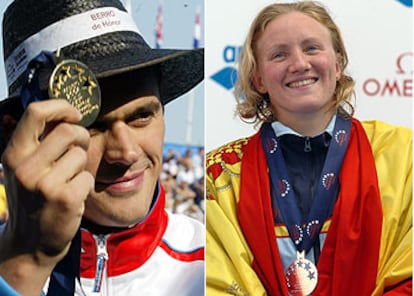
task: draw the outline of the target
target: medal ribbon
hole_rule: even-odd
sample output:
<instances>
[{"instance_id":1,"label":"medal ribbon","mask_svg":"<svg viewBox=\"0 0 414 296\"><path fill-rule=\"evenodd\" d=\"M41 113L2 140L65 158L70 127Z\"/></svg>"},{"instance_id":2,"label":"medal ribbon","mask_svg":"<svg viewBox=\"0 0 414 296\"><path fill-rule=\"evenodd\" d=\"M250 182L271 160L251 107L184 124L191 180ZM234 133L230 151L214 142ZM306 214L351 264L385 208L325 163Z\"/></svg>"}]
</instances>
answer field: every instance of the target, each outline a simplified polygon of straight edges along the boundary
<instances>
[{"instance_id":1,"label":"medal ribbon","mask_svg":"<svg viewBox=\"0 0 414 296\"><path fill-rule=\"evenodd\" d=\"M50 69L50 73L56 64L54 56L52 52L43 51L34 58L34 59L29 62L26 72L25 80L22 86L21 93L20 97L21 97L22 106L23 106L25 110L30 103L35 101L39 101L43 99L39 84L39 71L51 68Z\"/></svg>"},{"instance_id":2,"label":"medal ribbon","mask_svg":"<svg viewBox=\"0 0 414 296\"><path fill-rule=\"evenodd\" d=\"M278 204L290 236L298 252L307 251L311 249L327 217L332 198L334 198L339 185L339 174L348 143L351 125L351 120L345 120L338 114L337 116L332 140L328 150L315 193L315 198L312 204L308 217L302 217L299 208L296 203L295 194L289 180L288 172L281 149L278 144L277 138L273 129L270 123L264 123L261 129L260 134L268 165L271 181L275 189L276 200Z\"/></svg>"}]
</instances>

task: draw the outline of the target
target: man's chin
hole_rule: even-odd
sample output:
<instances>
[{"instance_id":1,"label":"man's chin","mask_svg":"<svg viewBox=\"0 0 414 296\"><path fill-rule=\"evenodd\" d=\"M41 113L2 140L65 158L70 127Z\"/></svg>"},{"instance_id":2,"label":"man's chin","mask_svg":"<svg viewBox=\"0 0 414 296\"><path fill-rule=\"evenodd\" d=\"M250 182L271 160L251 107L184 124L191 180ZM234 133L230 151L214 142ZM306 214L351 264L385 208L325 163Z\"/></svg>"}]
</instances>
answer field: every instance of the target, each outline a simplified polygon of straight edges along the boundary
<instances>
[{"instance_id":1,"label":"man's chin","mask_svg":"<svg viewBox=\"0 0 414 296\"><path fill-rule=\"evenodd\" d=\"M107 227L128 228L132 227L147 216L148 211L141 209L131 209L131 207L127 213L125 210L117 210L115 207L111 210L107 209L93 212L91 211L86 211L84 215L85 218L98 225Z\"/></svg>"}]
</instances>

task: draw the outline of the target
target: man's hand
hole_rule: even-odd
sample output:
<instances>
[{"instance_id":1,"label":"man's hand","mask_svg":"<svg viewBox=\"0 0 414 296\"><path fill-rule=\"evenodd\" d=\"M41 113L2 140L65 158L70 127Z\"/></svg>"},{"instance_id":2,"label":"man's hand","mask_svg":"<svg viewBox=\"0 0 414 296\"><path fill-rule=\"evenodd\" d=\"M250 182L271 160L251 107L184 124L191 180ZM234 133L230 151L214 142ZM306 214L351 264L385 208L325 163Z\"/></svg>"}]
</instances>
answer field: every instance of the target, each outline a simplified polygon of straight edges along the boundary
<instances>
[{"instance_id":1,"label":"man's hand","mask_svg":"<svg viewBox=\"0 0 414 296\"><path fill-rule=\"evenodd\" d=\"M38 295L44 283L58 261L64 257L79 227L84 210L84 203L94 184L94 177L85 170L87 159L87 151L90 137L86 129L76 124L81 118L80 113L64 100L48 100L30 104L19 123L3 155L3 162L9 211L9 217L4 234L0 239L0 273L16 290L24 295Z\"/></svg>"}]
</instances>

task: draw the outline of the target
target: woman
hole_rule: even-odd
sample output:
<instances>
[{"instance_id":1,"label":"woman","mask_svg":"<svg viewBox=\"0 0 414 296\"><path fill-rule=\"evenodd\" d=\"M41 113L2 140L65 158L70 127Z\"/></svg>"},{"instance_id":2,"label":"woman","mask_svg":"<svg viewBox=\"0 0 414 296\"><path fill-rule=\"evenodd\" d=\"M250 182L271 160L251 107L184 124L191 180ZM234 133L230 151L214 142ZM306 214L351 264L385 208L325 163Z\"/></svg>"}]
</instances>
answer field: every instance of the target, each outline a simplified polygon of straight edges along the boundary
<instances>
[{"instance_id":1,"label":"woman","mask_svg":"<svg viewBox=\"0 0 414 296\"><path fill-rule=\"evenodd\" d=\"M405 128L392 126L378 121L360 122L352 116L353 79L345 74L348 58L339 30L325 9L315 2L305 1L291 4L273 4L264 8L253 21L240 56L239 75L235 93L238 100L237 109L240 117L261 126L259 132L248 138L235 141L209 153L207 161L207 295L231 294L236 295L378 295L411 295L411 241L411 157L411 131Z\"/></svg>"}]
</instances>

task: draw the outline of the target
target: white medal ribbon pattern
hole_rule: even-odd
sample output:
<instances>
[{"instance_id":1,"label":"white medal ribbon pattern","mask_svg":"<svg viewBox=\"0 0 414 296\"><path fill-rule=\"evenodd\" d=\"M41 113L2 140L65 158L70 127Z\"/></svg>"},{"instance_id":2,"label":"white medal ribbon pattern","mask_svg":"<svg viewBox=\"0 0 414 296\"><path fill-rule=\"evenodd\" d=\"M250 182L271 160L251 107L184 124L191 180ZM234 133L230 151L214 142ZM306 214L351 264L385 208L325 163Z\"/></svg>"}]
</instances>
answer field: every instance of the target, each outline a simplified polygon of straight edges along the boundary
<instances>
[{"instance_id":1,"label":"white medal ribbon pattern","mask_svg":"<svg viewBox=\"0 0 414 296\"><path fill-rule=\"evenodd\" d=\"M317 285L318 279L318 272L316 267L310 260L306 259L304 255L304 251L300 252L298 251L296 260L290 264L285 274L285 277L288 288L289 294L293 296L303 296L310 295L313 291Z\"/></svg>"},{"instance_id":2,"label":"white medal ribbon pattern","mask_svg":"<svg viewBox=\"0 0 414 296\"><path fill-rule=\"evenodd\" d=\"M78 42L96 37L107 33L121 31L130 31L139 33L138 27L130 14L114 7L103 7L95 9L76 15L68 17L50 25L37 33L29 37L13 50L5 62L7 81L9 87L26 69L29 62L42 51L53 51Z\"/></svg>"}]
</instances>

